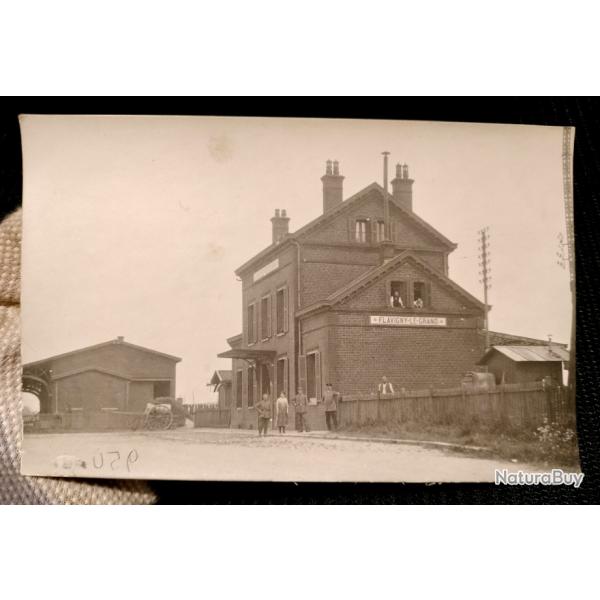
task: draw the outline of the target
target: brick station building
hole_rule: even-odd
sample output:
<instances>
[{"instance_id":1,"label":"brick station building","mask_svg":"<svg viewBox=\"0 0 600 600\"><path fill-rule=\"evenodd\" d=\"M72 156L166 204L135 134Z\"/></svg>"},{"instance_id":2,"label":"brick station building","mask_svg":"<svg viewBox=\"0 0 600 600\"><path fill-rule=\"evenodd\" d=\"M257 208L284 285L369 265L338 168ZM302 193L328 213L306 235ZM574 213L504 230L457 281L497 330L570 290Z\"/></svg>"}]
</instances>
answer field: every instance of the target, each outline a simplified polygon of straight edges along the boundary
<instances>
[{"instance_id":1,"label":"brick station building","mask_svg":"<svg viewBox=\"0 0 600 600\"><path fill-rule=\"evenodd\" d=\"M286 210L276 210L272 219L272 243L234 271L242 282L243 332L227 340L231 349L218 355L232 360L233 384L232 427L256 427L254 404L261 393L268 392L273 400L283 389L290 399L301 384L314 405L308 419L321 429L323 417L320 402L325 384L330 382L342 395L373 393L382 376L387 376L396 389L458 386L466 371L472 371L484 352L484 304L449 278L448 256L457 246L413 212L413 183L406 165L397 164L389 195L387 188L387 155L384 170L384 187L374 182L344 201L343 180L337 161L327 161L323 182L323 214L291 234Z\"/></svg>"}]
</instances>

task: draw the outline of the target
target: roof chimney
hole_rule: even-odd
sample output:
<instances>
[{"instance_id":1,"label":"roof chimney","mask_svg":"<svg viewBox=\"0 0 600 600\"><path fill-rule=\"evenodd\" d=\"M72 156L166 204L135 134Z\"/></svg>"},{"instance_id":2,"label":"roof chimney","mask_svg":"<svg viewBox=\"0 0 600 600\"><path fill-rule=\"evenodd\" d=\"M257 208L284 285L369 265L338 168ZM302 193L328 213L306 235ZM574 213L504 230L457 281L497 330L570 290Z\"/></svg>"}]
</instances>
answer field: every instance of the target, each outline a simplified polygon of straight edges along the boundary
<instances>
[{"instance_id":1,"label":"roof chimney","mask_svg":"<svg viewBox=\"0 0 600 600\"><path fill-rule=\"evenodd\" d=\"M271 218L272 228L272 243L275 244L279 243L289 234L289 217L287 217L286 209L279 209L275 209L275 215Z\"/></svg>"},{"instance_id":2,"label":"roof chimney","mask_svg":"<svg viewBox=\"0 0 600 600\"><path fill-rule=\"evenodd\" d=\"M344 177L339 174L339 164L337 160L333 161L327 159L326 166L326 173L320 178L323 183L323 212L325 213L342 203L343 199L343 181Z\"/></svg>"},{"instance_id":3,"label":"roof chimney","mask_svg":"<svg viewBox=\"0 0 600 600\"><path fill-rule=\"evenodd\" d=\"M116 341L119 343L123 342L124 341L124 337L122 336L118 336Z\"/></svg>"},{"instance_id":4,"label":"roof chimney","mask_svg":"<svg viewBox=\"0 0 600 600\"><path fill-rule=\"evenodd\" d=\"M396 177L391 181L392 187L392 195L395 202L400 206L412 212L412 185L415 181L409 178L408 165L398 163L396 166Z\"/></svg>"}]
</instances>

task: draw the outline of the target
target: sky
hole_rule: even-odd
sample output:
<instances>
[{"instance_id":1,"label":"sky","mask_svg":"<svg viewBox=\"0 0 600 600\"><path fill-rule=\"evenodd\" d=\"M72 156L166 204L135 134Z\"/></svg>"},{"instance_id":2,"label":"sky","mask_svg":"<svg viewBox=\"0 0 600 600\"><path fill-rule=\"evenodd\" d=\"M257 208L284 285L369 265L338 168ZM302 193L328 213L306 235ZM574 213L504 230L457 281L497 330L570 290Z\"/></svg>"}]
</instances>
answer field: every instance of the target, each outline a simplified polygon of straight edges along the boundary
<instances>
[{"instance_id":1,"label":"sky","mask_svg":"<svg viewBox=\"0 0 600 600\"><path fill-rule=\"evenodd\" d=\"M271 243L271 218L276 208L287 209L292 232L322 214L322 177L327 159L339 160L345 199L375 181L382 184L382 151L390 151L391 174L397 161L408 164L413 184L413 210L459 246L449 257L450 278L477 297L484 299L478 273L478 229L489 226L492 276L490 324L491 330L569 343L571 308L568 271L557 265L558 233L566 238L562 188L562 129L554 127L390 121L197 117L98 116L25 116L21 118L24 167L23 210L22 354L24 363L123 336L126 341L183 358L177 368L177 394L187 402L206 402L215 399L206 384L215 368L231 368L230 362L215 355L229 348L225 339L241 332L241 286L233 271Z\"/></svg>"}]
</instances>

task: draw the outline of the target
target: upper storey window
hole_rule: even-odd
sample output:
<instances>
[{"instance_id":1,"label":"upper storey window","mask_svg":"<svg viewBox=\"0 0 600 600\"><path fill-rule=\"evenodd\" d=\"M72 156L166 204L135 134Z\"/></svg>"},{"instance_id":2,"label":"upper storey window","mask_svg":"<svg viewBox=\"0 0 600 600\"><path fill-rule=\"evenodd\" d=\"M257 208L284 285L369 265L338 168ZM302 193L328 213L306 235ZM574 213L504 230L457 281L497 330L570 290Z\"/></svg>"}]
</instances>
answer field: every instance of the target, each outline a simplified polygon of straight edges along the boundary
<instances>
[{"instance_id":1,"label":"upper storey window","mask_svg":"<svg viewBox=\"0 0 600 600\"><path fill-rule=\"evenodd\" d=\"M288 312L288 292L287 287L277 289L276 296L276 333L281 334L287 332Z\"/></svg>"},{"instance_id":2,"label":"upper storey window","mask_svg":"<svg viewBox=\"0 0 600 600\"><path fill-rule=\"evenodd\" d=\"M381 242L385 240L385 225L384 221L379 220L374 222L374 237L376 242Z\"/></svg>"},{"instance_id":3,"label":"upper storey window","mask_svg":"<svg viewBox=\"0 0 600 600\"><path fill-rule=\"evenodd\" d=\"M413 308L421 309L429 305L429 300L428 287L427 283L420 281L413 281Z\"/></svg>"},{"instance_id":4,"label":"upper storey window","mask_svg":"<svg viewBox=\"0 0 600 600\"><path fill-rule=\"evenodd\" d=\"M254 302L248 306L247 311L247 343L250 344L257 342L256 319L256 314L255 312L256 308Z\"/></svg>"},{"instance_id":5,"label":"upper storey window","mask_svg":"<svg viewBox=\"0 0 600 600\"><path fill-rule=\"evenodd\" d=\"M261 339L263 340L268 339L271 335L271 297L267 296L263 298L262 297L260 306L261 308Z\"/></svg>"},{"instance_id":6,"label":"upper storey window","mask_svg":"<svg viewBox=\"0 0 600 600\"><path fill-rule=\"evenodd\" d=\"M367 241L367 233L369 222L365 219L360 219L355 222L355 242L366 243Z\"/></svg>"},{"instance_id":7,"label":"upper storey window","mask_svg":"<svg viewBox=\"0 0 600 600\"><path fill-rule=\"evenodd\" d=\"M394 308L405 308L407 305L407 282L403 281L392 281L390 287L390 306Z\"/></svg>"}]
</instances>

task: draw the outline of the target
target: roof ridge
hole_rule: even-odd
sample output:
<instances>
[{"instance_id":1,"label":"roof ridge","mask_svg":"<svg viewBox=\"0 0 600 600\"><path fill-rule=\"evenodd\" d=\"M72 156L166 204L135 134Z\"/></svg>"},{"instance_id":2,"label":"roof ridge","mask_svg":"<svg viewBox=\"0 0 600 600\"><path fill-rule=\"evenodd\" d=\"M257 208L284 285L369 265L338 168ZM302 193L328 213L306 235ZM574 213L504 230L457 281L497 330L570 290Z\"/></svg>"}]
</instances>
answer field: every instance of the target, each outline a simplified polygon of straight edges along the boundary
<instances>
[{"instance_id":1,"label":"roof ridge","mask_svg":"<svg viewBox=\"0 0 600 600\"><path fill-rule=\"evenodd\" d=\"M349 206L362 197L374 190L379 192L383 195L385 192L382 186L375 181L372 182L341 202L329 211L320 214L310 221L295 231L289 234L278 244L271 244L256 254L235 270L235 273L238 274L247 268L257 260L266 256L271 252L281 248L287 243L300 237L327 219L334 217L345 210ZM450 240L416 213L403 207L394 200L393 195L388 192L388 198L390 198L394 206L415 223L440 240L447 246L454 250L458 245Z\"/></svg>"},{"instance_id":2,"label":"roof ridge","mask_svg":"<svg viewBox=\"0 0 600 600\"><path fill-rule=\"evenodd\" d=\"M29 367L75 354L80 352L92 350L111 345L119 345L126 346L168 358L178 362L183 360L179 357L137 345L117 338L91 345L50 356L39 360L29 362L23 365L23 368Z\"/></svg>"}]
</instances>

